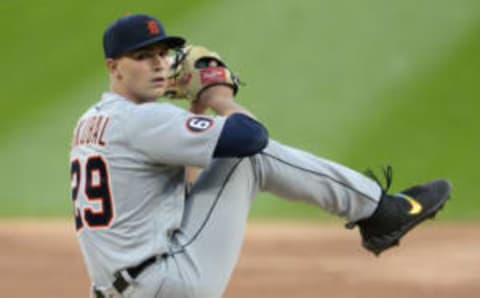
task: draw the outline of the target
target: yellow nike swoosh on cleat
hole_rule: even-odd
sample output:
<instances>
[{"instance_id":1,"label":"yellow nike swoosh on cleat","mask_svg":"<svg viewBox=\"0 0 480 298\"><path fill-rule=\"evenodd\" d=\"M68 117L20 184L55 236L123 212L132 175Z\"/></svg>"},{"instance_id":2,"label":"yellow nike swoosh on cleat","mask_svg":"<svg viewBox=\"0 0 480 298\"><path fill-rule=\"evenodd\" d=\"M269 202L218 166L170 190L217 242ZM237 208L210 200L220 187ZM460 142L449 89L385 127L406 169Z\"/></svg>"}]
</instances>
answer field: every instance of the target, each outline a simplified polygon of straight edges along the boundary
<instances>
[{"instance_id":1,"label":"yellow nike swoosh on cleat","mask_svg":"<svg viewBox=\"0 0 480 298\"><path fill-rule=\"evenodd\" d=\"M398 193L397 196L401 197L408 201L412 208L410 209L409 214L412 215L416 215L420 213L423 209L422 205L416 200L413 198L409 196L402 193Z\"/></svg>"}]
</instances>

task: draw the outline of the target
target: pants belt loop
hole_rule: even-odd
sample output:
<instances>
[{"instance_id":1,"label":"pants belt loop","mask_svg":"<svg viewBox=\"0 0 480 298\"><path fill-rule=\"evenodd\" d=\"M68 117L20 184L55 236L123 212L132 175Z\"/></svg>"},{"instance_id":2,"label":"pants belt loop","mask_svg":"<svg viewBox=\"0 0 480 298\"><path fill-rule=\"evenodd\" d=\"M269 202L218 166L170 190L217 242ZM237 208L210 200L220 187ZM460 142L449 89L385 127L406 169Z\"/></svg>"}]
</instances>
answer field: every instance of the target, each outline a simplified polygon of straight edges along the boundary
<instances>
[{"instance_id":1,"label":"pants belt loop","mask_svg":"<svg viewBox=\"0 0 480 298\"><path fill-rule=\"evenodd\" d=\"M134 278L129 274L128 270L121 270L119 273L125 280L126 281L129 283L133 283L134 282Z\"/></svg>"}]
</instances>

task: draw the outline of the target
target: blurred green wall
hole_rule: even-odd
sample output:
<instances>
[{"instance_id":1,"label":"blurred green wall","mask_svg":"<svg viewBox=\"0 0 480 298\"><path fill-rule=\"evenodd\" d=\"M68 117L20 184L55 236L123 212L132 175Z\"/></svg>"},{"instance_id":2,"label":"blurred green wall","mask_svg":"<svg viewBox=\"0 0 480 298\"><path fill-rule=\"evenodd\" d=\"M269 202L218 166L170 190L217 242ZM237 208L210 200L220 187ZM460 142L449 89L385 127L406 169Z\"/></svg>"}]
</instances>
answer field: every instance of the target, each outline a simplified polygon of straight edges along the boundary
<instances>
[{"instance_id":1,"label":"blurred green wall","mask_svg":"<svg viewBox=\"0 0 480 298\"><path fill-rule=\"evenodd\" d=\"M0 104L0 216L69 216L71 211L69 191L68 153L71 131L81 113L98 98L107 85L100 38L104 29L114 18L130 13L146 12L162 19L170 33L186 36L191 42L206 45L220 52L248 85L239 92L239 101L252 110L267 126L273 138L361 170L389 163L395 168L393 190L440 176L450 178L454 184L453 197L441 217L456 219L474 219L480 217L480 205L475 187L479 164L480 140L475 137L480 124L475 112L479 110L480 87L476 81L480 74L480 1L421 0L389 1L379 0L229 1L143 1L134 4L120 1L44 2L6 0L0 3L2 43L0 48L2 93ZM302 218L324 218L324 213L314 208L282 201L262 193L255 202L251 215Z\"/></svg>"}]
</instances>

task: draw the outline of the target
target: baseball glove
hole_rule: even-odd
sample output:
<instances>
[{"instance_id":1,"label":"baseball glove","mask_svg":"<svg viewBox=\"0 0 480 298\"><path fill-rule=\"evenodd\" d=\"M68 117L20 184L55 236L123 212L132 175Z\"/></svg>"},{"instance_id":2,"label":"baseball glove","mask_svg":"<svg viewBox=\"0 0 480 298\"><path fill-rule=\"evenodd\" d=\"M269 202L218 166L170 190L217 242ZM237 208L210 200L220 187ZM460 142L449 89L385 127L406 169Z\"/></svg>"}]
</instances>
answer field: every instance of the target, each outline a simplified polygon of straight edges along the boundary
<instances>
[{"instance_id":1,"label":"baseball glove","mask_svg":"<svg viewBox=\"0 0 480 298\"><path fill-rule=\"evenodd\" d=\"M240 81L238 77L231 71L217 53L211 51L204 47L191 45L177 51L171 66L168 82L168 86L165 95L171 98L186 98L193 102L199 99L201 93L211 86L220 85L225 85L231 87L234 92L234 96L238 92Z\"/></svg>"}]
</instances>

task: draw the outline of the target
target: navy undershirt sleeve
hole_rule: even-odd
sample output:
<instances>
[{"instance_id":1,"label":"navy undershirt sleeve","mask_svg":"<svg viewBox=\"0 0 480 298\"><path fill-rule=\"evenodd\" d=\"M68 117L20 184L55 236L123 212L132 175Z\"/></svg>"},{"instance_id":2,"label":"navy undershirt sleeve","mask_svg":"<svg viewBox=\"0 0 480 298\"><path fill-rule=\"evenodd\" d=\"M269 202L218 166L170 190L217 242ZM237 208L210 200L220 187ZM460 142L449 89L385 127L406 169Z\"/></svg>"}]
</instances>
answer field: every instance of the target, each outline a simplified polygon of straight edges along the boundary
<instances>
[{"instance_id":1,"label":"navy undershirt sleeve","mask_svg":"<svg viewBox=\"0 0 480 298\"><path fill-rule=\"evenodd\" d=\"M218 158L251 156L263 150L268 145L268 133L265 127L257 121L243 114L237 113L231 115L227 118L216 146L213 157Z\"/></svg>"}]
</instances>

